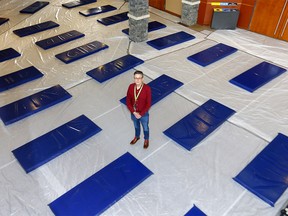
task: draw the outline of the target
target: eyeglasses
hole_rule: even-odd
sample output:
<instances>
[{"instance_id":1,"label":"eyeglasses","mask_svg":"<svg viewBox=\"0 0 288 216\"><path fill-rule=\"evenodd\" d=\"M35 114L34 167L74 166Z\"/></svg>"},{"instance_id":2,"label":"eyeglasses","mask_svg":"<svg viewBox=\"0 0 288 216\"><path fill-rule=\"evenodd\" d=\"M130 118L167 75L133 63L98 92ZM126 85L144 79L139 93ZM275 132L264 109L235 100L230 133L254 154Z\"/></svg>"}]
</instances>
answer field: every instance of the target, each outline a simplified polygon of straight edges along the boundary
<instances>
[{"instance_id":1,"label":"eyeglasses","mask_svg":"<svg viewBox=\"0 0 288 216\"><path fill-rule=\"evenodd\" d=\"M139 80L139 79L143 79L143 77L134 77L134 79Z\"/></svg>"}]
</instances>

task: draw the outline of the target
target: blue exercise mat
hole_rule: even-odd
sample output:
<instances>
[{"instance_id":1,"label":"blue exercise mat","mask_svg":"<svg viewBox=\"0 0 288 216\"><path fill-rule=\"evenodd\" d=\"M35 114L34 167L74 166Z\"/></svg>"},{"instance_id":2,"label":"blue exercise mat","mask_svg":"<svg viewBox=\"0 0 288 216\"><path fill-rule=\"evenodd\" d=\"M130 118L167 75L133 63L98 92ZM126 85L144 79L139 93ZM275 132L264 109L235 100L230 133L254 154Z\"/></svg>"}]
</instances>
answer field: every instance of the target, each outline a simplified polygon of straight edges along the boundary
<instances>
[{"instance_id":1,"label":"blue exercise mat","mask_svg":"<svg viewBox=\"0 0 288 216\"><path fill-rule=\"evenodd\" d=\"M79 13L84 16L86 17L99 14L109 12L117 9L117 8L110 5L105 5L103 6L98 7L94 8L93 8L86 10L80 11Z\"/></svg>"},{"instance_id":2,"label":"blue exercise mat","mask_svg":"<svg viewBox=\"0 0 288 216\"><path fill-rule=\"evenodd\" d=\"M127 55L113 61L89 71L86 74L90 76L94 79L101 83L116 76L141 64L145 62L144 61L131 55Z\"/></svg>"},{"instance_id":3,"label":"blue exercise mat","mask_svg":"<svg viewBox=\"0 0 288 216\"><path fill-rule=\"evenodd\" d=\"M9 19L7 18L0 18L0 25L1 25L9 21Z\"/></svg>"},{"instance_id":4,"label":"blue exercise mat","mask_svg":"<svg viewBox=\"0 0 288 216\"><path fill-rule=\"evenodd\" d=\"M184 216L206 216L206 214L201 211L198 207L194 205Z\"/></svg>"},{"instance_id":5,"label":"blue exercise mat","mask_svg":"<svg viewBox=\"0 0 288 216\"><path fill-rule=\"evenodd\" d=\"M161 50L178 44L191 40L195 38L194 36L183 31L181 31L170 35L155 39L147 42L147 44L148 44L153 47L159 50Z\"/></svg>"},{"instance_id":6,"label":"blue exercise mat","mask_svg":"<svg viewBox=\"0 0 288 216\"><path fill-rule=\"evenodd\" d=\"M75 30L73 30L68 32L55 36L39 41L36 42L37 45L46 50L63 44L77 39L85 36L86 35Z\"/></svg>"},{"instance_id":7,"label":"blue exercise mat","mask_svg":"<svg viewBox=\"0 0 288 216\"><path fill-rule=\"evenodd\" d=\"M43 75L38 69L33 66L26 68L0 77L0 92L7 90L25 83L36 79L42 77Z\"/></svg>"},{"instance_id":8,"label":"blue exercise mat","mask_svg":"<svg viewBox=\"0 0 288 216\"><path fill-rule=\"evenodd\" d=\"M151 89L151 93L152 97L151 106L158 102L162 99L170 94L178 88L183 85L183 83L164 74L147 84L149 85ZM121 103L126 104L126 97L125 97L120 100Z\"/></svg>"},{"instance_id":9,"label":"blue exercise mat","mask_svg":"<svg viewBox=\"0 0 288 216\"><path fill-rule=\"evenodd\" d=\"M237 51L237 49L221 43L218 44L207 49L197 53L188 57L188 61L189 60L198 64L204 67L209 65Z\"/></svg>"},{"instance_id":10,"label":"blue exercise mat","mask_svg":"<svg viewBox=\"0 0 288 216\"><path fill-rule=\"evenodd\" d=\"M166 28L166 25L163 24L157 21L151 21L153 22L149 22L148 25L148 32L150 32L164 28ZM128 35L129 35L129 28L122 30L122 32Z\"/></svg>"},{"instance_id":11,"label":"blue exercise mat","mask_svg":"<svg viewBox=\"0 0 288 216\"><path fill-rule=\"evenodd\" d=\"M86 5L91 3L98 2L95 0L78 0L74 1L62 4L63 7L70 9L70 8L74 8L80 6Z\"/></svg>"},{"instance_id":12,"label":"blue exercise mat","mask_svg":"<svg viewBox=\"0 0 288 216\"><path fill-rule=\"evenodd\" d=\"M288 137L280 133L249 163L249 164L233 179L254 194L263 200L270 205L273 206L288 187L288 156Z\"/></svg>"},{"instance_id":13,"label":"blue exercise mat","mask_svg":"<svg viewBox=\"0 0 288 216\"><path fill-rule=\"evenodd\" d=\"M17 51L12 48L6 48L8 49L0 50L0 62L1 62L15 58L19 56L21 56L21 54L17 52Z\"/></svg>"},{"instance_id":14,"label":"blue exercise mat","mask_svg":"<svg viewBox=\"0 0 288 216\"><path fill-rule=\"evenodd\" d=\"M48 21L46 22L40 23L38 24L23 28L15 30L13 32L20 37L22 37L34 34L40 32L57 27L60 25L52 21Z\"/></svg>"},{"instance_id":15,"label":"blue exercise mat","mask_svg":"<svg viewBox=\"0 0 288 216\"><path fill-rule=\"evenodd\" d=\"M128 152L123 155L109 164L105 167L76 186L48 205L56 216L64 215L74 216L85 215L85 216L92 215L99 215L123 197L146 179L153 174L151 171L129 153Z\"/></svg>"},{"instance_id":16,"label":"blue exercise mat","mask_svg":"<svg viewBox=\"0 0 288 216\"><path fill-rule=\"evenodd\" d=\"M236 112L235 111L211 99L210 99L199 107L183 118L166 130L163 133L167 136L186 149L190 150L194 147L211 133L223 123L232 115Z\"/></svg>"},{"instance_id":17,"label":"blue exercise mat","mask_svg":"<svg viewBox=\"0 0 288 216\"><path fill-rule=\"evenodd\" d=\"M52 106L65 100L71 97L72 97L68 92L59 85L57 85L47 89L19 100L6 105L0 108L0 117L6 126L7 125L8 125L40 111Z\"/></svg>"},{"instance_id":18,"label":"blue exercise mat","mask_svg":"<svg viewBox=\"0 0 288 216\"><path fill-rule=\"evenodd\" d=\"M40 10L49 4L49 2L43 1L37 1L27 7L21 10L20 13L25 13L32 14Z\"/></svg>"},{"instance_id":19,"label":"blue exercise mat","mask_svg":"<svg viewBox=\"0 0 288 216\"><path fill-rule=\"evenodd\" d=\"M99 19L97 21L102 24L106 26L114 24L125 21L129 19L127 13L128 15L128 12L125 12L111 16Z\"/></svg>"},{"instance_id":20,"label":"blue exercise mat","mask_svg":"<svg viewBox=\"0 0 288 216\"><path fill-rule=\"evenodd\" d=\"M82 115L66 123L43 135L12 151L14 155L17 159L24 170L28 173L34 170L53 159L79 144L94 135L103 130L99 127L88 118L84 115Z\"/></svg>"},{"instance_id":21,"label":"blue exercise mat","mask_svg":"<svg viewBox=\"0 0 288 216\"><path fill-rule=\"evenodd\" d=\"M269 63L267 62L263 62L246 71L230 80L229 82L233 84L250 92L253 92L264 85L280 75L286 71L286 69L277 66Z\"/></svg>"},{"instance_id":22,"label":"blue exercise mat","mask_svg":"<svg viewBox=\"0 0 288 216\"><path fill-rule=\"evenodd\" d=\"M105 44L98 41L94 41L89 43L64 52L56 55L54 56L63 62L67 64L73 62L77 60L95 53L107 48L109 47Z\"/></svg>"}]
</instances>

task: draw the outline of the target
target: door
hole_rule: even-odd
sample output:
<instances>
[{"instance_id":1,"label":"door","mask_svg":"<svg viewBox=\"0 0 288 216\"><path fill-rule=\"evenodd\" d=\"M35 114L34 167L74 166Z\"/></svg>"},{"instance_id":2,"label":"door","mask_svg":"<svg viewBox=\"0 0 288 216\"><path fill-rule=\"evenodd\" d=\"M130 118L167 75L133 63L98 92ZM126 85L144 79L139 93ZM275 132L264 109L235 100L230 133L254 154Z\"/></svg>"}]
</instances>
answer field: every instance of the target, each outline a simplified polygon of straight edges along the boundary
<instances>
[{"instance_id":1,"label":"door","mask_svg":"<svg viewBox=\"0 0 288 216\"><path fill-rule=\"evenodd\" d=\"M250 30L252 31L272 37L277 37L277 33L279 29L280 20L283 15L287 0L257 0L256 5L250 25Z\"/></svg>"},{"instance_id":2,"label":"door","mask_svg":"<svg viewBox=\"0 0 288 216\"><path fill-rule=\"evenodd\" d=\"M164 11L165 9L165 0L149 0L149 4L150 6Z\"/></svg>"}]
</instances>

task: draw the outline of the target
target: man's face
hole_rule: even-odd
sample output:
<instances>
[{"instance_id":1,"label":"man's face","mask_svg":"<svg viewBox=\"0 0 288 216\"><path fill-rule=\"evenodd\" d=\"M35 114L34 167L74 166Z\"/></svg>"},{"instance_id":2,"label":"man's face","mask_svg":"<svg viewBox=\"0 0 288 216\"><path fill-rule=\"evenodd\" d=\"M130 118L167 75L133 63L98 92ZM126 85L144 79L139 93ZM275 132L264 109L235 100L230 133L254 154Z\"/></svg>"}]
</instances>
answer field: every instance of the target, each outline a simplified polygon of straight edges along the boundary
<instances>
[{"instance_id":1,"label":"man's face","mask_svg":"<svg viewBox=\"0 0 288 216\"><path fill-rule=\"evenodd\" d=\"M136 85L142 85L143 81L143 76L140 74L135 74L134 77L134 81Z\"/></svg>"}]
</instances>

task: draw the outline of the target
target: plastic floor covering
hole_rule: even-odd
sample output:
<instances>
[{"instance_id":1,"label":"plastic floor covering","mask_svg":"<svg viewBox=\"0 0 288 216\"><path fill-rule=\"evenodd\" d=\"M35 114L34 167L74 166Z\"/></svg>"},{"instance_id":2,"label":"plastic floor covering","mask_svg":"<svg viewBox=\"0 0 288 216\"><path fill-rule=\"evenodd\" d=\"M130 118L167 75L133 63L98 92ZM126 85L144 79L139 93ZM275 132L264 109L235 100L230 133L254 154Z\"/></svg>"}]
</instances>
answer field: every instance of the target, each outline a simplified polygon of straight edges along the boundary
<instances>
[{"instance_id":1,"label":"plastic floor covering","mask_svg":"<svg viewBox=\"0 0 288 216\"><path fill-rule=\"evenodd\" d=\"M8 22L0 25L0 51L11 47L22 55L0 63L0 77L31 66L36 67L45 76L0 93L0 107L21 99L56 85L60 85L71 94L72 98L7 126L0 121L0 215L28 215L54 215L47 205L128 151L154 174L109 208L101 215L134 216L138 215L171 216L184 215L195 205L208 216L233 216L278 215L281 209L287 205L288 190L286 190L273 207L264 202L237 183L233 179L249 162L270 143L279 132L288 135L288 74L284 73L252 93L246 91L231 84L229 80L261 62L266 61L287 69L287 42L277 40L240 29L232 30L218 30L212 33L198 32L179 24L179 18L151 8L149 21L158 21L168 27L148 33L148 41L181 31L191 34L195 39L161 50L156 50L145 42L139 43L129 42L128 36L121 31L129 27L128 20L109 26L104 26L96 20L128 11L128 5L122 0L99 0L93 3L70 9L61 6L68 0L50 0L48 5L34 14L22 14L18 12L36 1L0 0L1 18L9 18ZM81 115L85 115L100 127L102 131L28 174L22 168L11 151ZM128 85L132 82L135 69L143 70L147 83L165 74L183 83L181 87L150 108L150 145L147 150L143 149L143 134L135 146L129 144L134 135L133 125L128 110L119 100L126 96ZM236 111L232 117L189 152L163 134L165 130L210 99L212 99ZM97 82L85 73L128 54L146 61L135 68L102 83ZM214 63L204 67L187 60L187 57L217 44L222 43L237 48L238 51ZM110 47L66 65L54 56L93 41L98 41ZM52 48L46 51L34 43L73 30L85 34L85 36ZM21 38L14 34L14 30L42 23L48 21L56 22L61 26ZM118 9L86 18L78 12L110 4Z\"/></svg>"}]
</instances>

